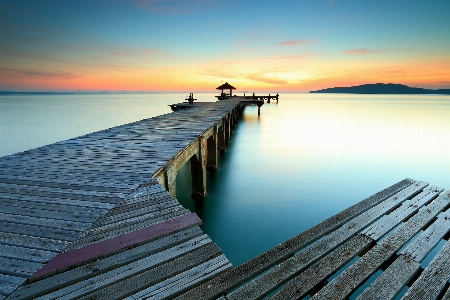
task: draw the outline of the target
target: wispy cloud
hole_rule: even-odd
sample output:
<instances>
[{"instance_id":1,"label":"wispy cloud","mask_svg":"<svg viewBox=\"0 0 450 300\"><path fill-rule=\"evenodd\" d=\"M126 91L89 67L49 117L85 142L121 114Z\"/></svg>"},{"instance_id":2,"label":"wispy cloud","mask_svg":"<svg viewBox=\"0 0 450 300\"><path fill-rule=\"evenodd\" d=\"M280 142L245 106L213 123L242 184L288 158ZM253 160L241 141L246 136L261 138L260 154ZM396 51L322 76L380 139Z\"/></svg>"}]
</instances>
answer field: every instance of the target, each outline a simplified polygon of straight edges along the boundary
<instances>
[{"instance_id":1,"label":"wispy cloud","mask_svg":"<svg viewBox=\"0 0 450 300\"><path fill-rule=\"evenodd\" d=\"M262 59L271 60L296 60L308 58L316 54L317 53L307 53L305 54L296 55L286 56L268 57Z\"/></svg>"},{"instance_id":2,"label":"wispy cloud","mask_svg":"<svg viewBox=\"0 0 450 300\"><path fill-rule=\"evenodd\" d=\"M250 80L266 84L279 85L286 85L288 82L285 80L279 78L263 75L259 73L255 73L253 74L249 74L246 78L250 79Z\"/></svg>"},{"instance_id":3,"label":"wispy cloud","mask_svg":"<svg viewBox=\"0 0 450 300\"><path fill-rule=\"evenodd\" d=\"M291 40L282 42L275 44L278 46L287 46L300 45L304 45L311 44L314 42L311 40L303 40L293 39L295 40Z\"/></svg>"},{"instance_id":4,"label":"wispy cloud","mask_svg":"<svg viewBox=\"0 0 450 300\"><path fill-rule=\"evenodd\" d=\"M110 51L109 54L115 56L123 57L134 56L139 56L137 57L144 56L149 56L153 57L157 56L159 57L166 56L170 55L167 52L160 49L153 49L149 48L141 49L127 48L124 48L120 49L115 49Z\"/></svg>"},{"instance_id":5,"label":"wispy cloud","mask_svg":"<svg viewBox=\"0 0 450 300\"><path fill-rule=\"evenodd\" d=\"M189 1L181 0L135 0L134 2L136 7L140 9L151 13L170 14L180 15L185 14L208 11L218 9L218 0L193 0Z\"/></svg>"},{"instance_id":6,"label":"wispy cloud","mask_svg":"<svg viewBox=\"0 0 450 300\"><path fill-rule=\"evenodd\" d=\"M382 53L391 52L403 51L406 49L371 49L363 48L360 48L356 49L350 49L342 52L342 54L351 55L366 55Z\"/></svg>"},{"instance_id":7,"label":"wispy cloud","mask_svg":"<svg viewBox=\"0 0 450 300\"><path fill-rule=\"evenodd\" d=\"M80 78L81 76L77 74L63 71L55 70L51 71L33 70L23 70L8 68L0 68L0 72L4 72L23 75L30 76L32 76L44 78L60 78L67 79Z\"/></svg>"},{"instance_id":8,"label":"wispy cloud","mask_svg":"<svg viewBox=\"0 0 450 300\"><path fill-rule=\"evenodd\" d=\"M30 70L26 71L22 71L19 73L26 75L41 77L52 78L62 78L69 79L82 77L80 75L73 73L61 71L39 71Z\"/></svg>"}]
</instances>

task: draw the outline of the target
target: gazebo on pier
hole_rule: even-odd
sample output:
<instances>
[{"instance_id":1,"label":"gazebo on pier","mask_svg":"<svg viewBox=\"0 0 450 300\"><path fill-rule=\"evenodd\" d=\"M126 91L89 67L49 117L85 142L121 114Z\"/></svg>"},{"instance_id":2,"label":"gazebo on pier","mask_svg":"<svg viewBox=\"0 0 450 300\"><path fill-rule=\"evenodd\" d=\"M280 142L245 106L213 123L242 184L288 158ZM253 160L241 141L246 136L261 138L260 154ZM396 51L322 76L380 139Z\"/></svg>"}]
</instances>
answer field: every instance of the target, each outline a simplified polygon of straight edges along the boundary
<instances>
[{"instance_id":1,"label":"gazebo on pier","mask_svg":"<svg viewBox=\"0 0 450 300\"><path fill-rule=\"evenodd\" d=\"M224 99L225 98L228 96L232 97L232 90L236 88L226 82L227 83L225 83L215 89L221 90L221 94L220 97ZM226 90L229 89L230 91L229 95L225 93L224 94L224 90Z\"/></svg>"}]
</instances>

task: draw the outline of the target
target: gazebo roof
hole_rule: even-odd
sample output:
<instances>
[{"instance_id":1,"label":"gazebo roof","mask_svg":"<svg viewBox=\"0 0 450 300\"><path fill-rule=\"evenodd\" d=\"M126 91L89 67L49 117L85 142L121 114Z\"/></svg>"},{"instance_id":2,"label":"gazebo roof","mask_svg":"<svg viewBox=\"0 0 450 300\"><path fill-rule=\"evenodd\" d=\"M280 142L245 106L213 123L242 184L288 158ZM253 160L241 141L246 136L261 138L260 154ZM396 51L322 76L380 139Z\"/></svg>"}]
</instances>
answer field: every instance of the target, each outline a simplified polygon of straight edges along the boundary
<instances>
[{"instance_id":1,"label":"gazebo roof","mask_svg":"<svg viewBox=\"0 0 450 300\"><path fill-rule=\"evenodd\" d=\"M232 86L226 82L226 83L216 88L216 89L220 90L227 89L236 89L236 88Z\"/></svg>"}]
</instances>

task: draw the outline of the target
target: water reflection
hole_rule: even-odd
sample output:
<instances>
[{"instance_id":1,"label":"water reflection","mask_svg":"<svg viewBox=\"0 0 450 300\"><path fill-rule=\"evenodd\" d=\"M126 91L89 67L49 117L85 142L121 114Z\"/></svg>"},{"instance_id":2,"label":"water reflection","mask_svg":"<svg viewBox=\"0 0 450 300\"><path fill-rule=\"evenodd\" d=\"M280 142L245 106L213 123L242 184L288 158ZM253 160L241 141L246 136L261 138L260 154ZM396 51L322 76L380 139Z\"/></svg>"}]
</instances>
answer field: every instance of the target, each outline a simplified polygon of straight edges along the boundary
<instances>
[{"instance_id":1,"label":"water reflection","mask_svg":"<svg viewBox=\"0 0 450 300\"><path fill-rule=\"evenodd\" d=\"M203 228L221 248L234 265L242 263L361 200L405 178L409 177L450 188L450 96L386 96L287 94L282 97L279 104L264 104L259 119L255 107L247 107L242 118L234 132L225 152L219 159L219 170L207 182L208 196L202 207L196 207L189 198L178 197L190 210L199 212L204 223ZM190 195L189 183L184 195ZM182 187L185 183L177 182L177 187Z\"/></svg>"}]
</instances>

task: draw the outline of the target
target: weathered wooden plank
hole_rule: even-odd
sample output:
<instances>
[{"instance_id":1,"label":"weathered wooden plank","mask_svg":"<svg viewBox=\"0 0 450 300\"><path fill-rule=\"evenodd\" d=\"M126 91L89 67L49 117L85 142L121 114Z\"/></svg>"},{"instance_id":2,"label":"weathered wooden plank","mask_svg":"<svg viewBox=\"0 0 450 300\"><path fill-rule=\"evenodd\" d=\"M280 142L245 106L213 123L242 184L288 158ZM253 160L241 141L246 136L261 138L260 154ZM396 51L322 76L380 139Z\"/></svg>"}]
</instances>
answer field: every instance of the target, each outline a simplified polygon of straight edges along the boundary
<instances>
[{"instance_id":1,"label":"weathered wooden plank","mask_svg":"<svg viewBox=\"0 0 450 300\"><path fill-rule=\"evenodd\" d=\"M149 286L153 286L165 280L169 280L175 275L186 271L190 268L209 260L221 254L217 247L213 247L207 252L197 253L193 252L150 270L140 273L135 276L119 282L115 284L86 295L80 298L86 300L91 299L114 299L126 297L132 295L136 298L136 293L138 293ZM231 265L227 265L226 268L232 267ZM192 283L191 288L197 283ZM199 249L203 251L207 249L205 248Z\"/></svg>"},{"instance_id":2,"label":"weathered wooden plank","mask_svg":"<svg viewBox=\"0 0 450 300\"><path fill-rule=\"evenodd\" d=\"M162 264L163 262L172 260L186 253L193 252L201 248L208 248L203 251L218 251L213 249L218 247L213 244L209 238L203 236L184 243L176 248L177 251L172 252L172 248L144 258L102 274L57 290L42 297L42 299L55 298L62 297L71 299L70 298L80 297L87 294L106 287L131 277ZM185 262L190 264L192 262Z\"/></svg>"},{"instance_id":3,"label":"weathered wooden plank","mask_svg":"<svg viewBox=\"0 0 450 300\"><path fill-rule=\"evenodd\" d=\"M83 231L89 227L90 223L81 222L64 220L59 220L55 219L26 216L11 214L7 214L0 212L0 219L5 222L9 222L17 224L22 224L39 226L55 228L66 229L77 231Z\"/></svg>"},{"instance_id":4,"label":"weathered wooden plank","mask_svg":"<svg viewBox=\"0 0 450 300\"><path fill-rule=\"evenodd\" d=\"M107 212L108 210L104 208L99 208L89 206L90 203L83 203L82 201L76 201L77 203L72 202L74 201L64 201L67 203L61 203L60 201L50 200L44 201L41 199L30 199L18 198L17 195L12 196L10 193L10 195L0 194L0 203L3 205L18 207L25 207L31 209L39 209L44 207L47 210L66 212L73 212L78 213L81 211L85 214L90 214L101 215ZM83 204L81 205L76 205L78 204ZM84 204L89 204L87 205L82 205Z\"/></svg>"},{"instance_id":5,"label":"weathered wooden plank","mask_svg":"<svg viewBox=\"0 0 450 300\"><path fill-rule=\"evenodd\" d=\"M415 282L401 299L407 300L408 299L435 299L442 291L446 284L450 279L450 241L447 241L445 244Z\"/></svg>"},{"instance_id":6,"label":"weathered wooden plank","mask_svg":"<svg viewBox=\"0 0 450 300\"><path fill-rule=\"evenodd\" d=\"M406 248L399 253L402 254L409 258L414 260L420 263L429 253L440 241L450 230L450 211L443 214L418 237Z\"/></svg>"},{"instance_id":7,"label":"weathered wooden plank","mask_svg":"<svg viewBox=\"0 0 450 300\"><path fill-rule=\"evenodd\" d=\"M444 189L434 186L430 186L432 187L428 187L422 192L409 201L404 201L401 206L385 217L379 220L372 225L371 225L361 233L375 240L378 240L384 235L391 230L401 222L410 216L414 213L419 210L419 208L438 196Z\"/></svg>"},{"instance_id":8,"label":"weathered wooden plank","mask_svg":"<svg viewBox=\"0 0 450 300\"><path fill-rule=\"evenodd\" d=\"M71 166L65 164L64 167L55 168L35 169L27 173L22 172L22 175L13 175L15 170L8 169L6 174L0 174L0 179L15 180L17 179L36 182L52 182L53 184L60 183L64 184L67 183L92 187L93 186L100 186L117 189L135 188L136 184L145 180L145 176L140 177L135 174L130 176L125 175L129 172L124 172L124 174L116 173L119 175L109 176L108 172L103 172L99 170L96 171L96 177L91 173L89 177L84 174L87 171L93 171L92 168L81 170L76 170Z\"/></svg>"},{"instance_id":9,"label":"weathered wooden plank","mask_svg":"<svg viewBox=\"0 0 450 300\"><path fill-rule=\"evenodd\" d=\"M110 209L123 199L116 197L95 196L75 194L66 193L50 192L33 189L25 189L3 188L0 187L0 192L3 197L7 197L11 199L16 199L28 201L33 201L47 203L57 203L63 205L71 205L83 207L92 207L104 209Z\"/></svg>"},{"instance_id":10,"label":"weathered wooden plank","mask_svg":"<svg viewBox=\"0 0 450 300\"><path fill-rule=\"evenodd\" d=\"M195 227L152 241L142 245L119 253L114 255L99 259L93 262L65 272L56 274L52 276L29 284L21 287L11 296L11 299L31 299L54 291L58 289L100 274L136 261L143 258L179 245L185 246L185 243L203 234L199 227ZM174 248L169 252L174 254L177 250ZM33 274L40 269L39 267Z\"/></svg>"},{"instance_id":11,"label":"weathered wooden plank","mask_svg":"<svg viewBox=\"0 0 450 300\"><path fill-rule=\"evenodd\" d=\"M448 288L441 300L450 300L450 287L448 287Z\"/></svg>"},{"instance_id":12,"label":"weathered wooden plank","mask_svg":"<svg viewBox=\"0 0 450 300\"><path fill-rule=\"evenodd\" d=\"M37 168L35 164L26 165L22 165L20 169L13 168L13 165L7 168L4 164L0 164L0 167L5 167L2 169L8 171L0 175L0 178L11 179L28 179L26 178L38 179L41 181L60 181L80 184L97 185L105 185L110 187L118 181L123 181L127 182L142 181L145 177L149 177L152 173L132 172L102 171L91 169L78 168L75 166L65 164L65 166L49 168ZM109 153L105 152L100 157L104 157L110 155ZM86 155L85 158L89 158Z\"/></svg>"},{"instance_id":13,"label":"weathered wooden plank","mask_svg":"<svg viewBox=\"0 0 450 300\"><path fill-rule=\"evenodd\" d=\"M123 191L117 188L101 186L86 185L62 183L33 180L9 179L0 177L0 182L7 184L24 185L33 187L35 186L39 186L51 188L62 189L75 190L94 191L98 192L119 193Z\"/></svg>"},{"instance_id":14,"label":"weathered wooden plank","mask_svg":"<svg viewBox=\"0 0 450 300\"><path fill-rule=\"evenodd\" d=\"M136 217L144 215L154 214L174 207L181 207L178 201L171 199L170 201L166 201L140 208L135 209L120 213L112 212L111 214L109 213L102 218L95 222L95 226L99 226L98 227L118 222L125 220L129 220Z\"/></svg>"},{"instance_id":15,"label":"weathered wooden plank","mask_svg":"<svg viewBox=\"0 0 450 300\"><path fill-rule=\"evenodd\" d=\"M62 198L86 200L91 200L105 203L116 204L121 201L123 197L123 193L113 193L94 191L76 190L60 189L48 187L38 186L32 186L0 183L0 192L4 192L13 194L17 194L35 196L39 196L53 198Z\"/></svg>"},{"instance_id":16,"label":"weathered wooden plank","mask_svg":"<svg viewBox=\"0 0 450 300\"><path fill-rule=\"evenodd\" d=\"M21 247L8 245L4 245L0 244L0 252L3 257L18 259L31 261L36 262L45 263L54 257L57 254L54 252L48 251Z\"/></svg>"},{"instance_id":17,"label":"weathered wooden plank","mask_svg":"<svg viewBox=\"0 0 450 300\"><path fill-rule=\"evenodd\" d=\"M199 225L202 223L201 221L195 213L191 213L165 222L133 232L106 240L77 249L58 254L44 267L31 277L38 277L50 272L64 270L70 266L74 266L83 262L88 262L98 257L112 254L122 249L132 246L140 244L182 229L185 229Z\"/></svg>"},{"instance_id":18,"label":"weathered wooden plank","mask_svg":"<svg viewBox=\"0 0 450 300\"><path fill-rule=\"evenodd\" d=\"M0 232L0 244L4 244L16 246L20 246L30 248L38 249L47 250L55 252L59 252L63 250L69 242L67 242L50 239L43 238L17 234L11 233Z\"/></svg>"},{"instance_id":19,"label":"weathered wooden plank","mask_svg":"<svg viewBox=\"0 0 450 300\"><path fill-rule=\"evenodd\" d=\"M334 250L332 252L288 282L283 288L270 298L272 300L276 300L299 299L307 295L316 285L325 280L335 272L341 268L362 252L366 250L373 242L373 240L363 235L358 234L341 246ZM228 299L235 299L232 297Z\"/></svg>"},{"instance_id":20,"label":"weathered wooden plank","mask_svg":"<svg viewBox=\"0 0 450 300\"><path fill-rule=\"evenodd\" d=\"M119 204L114 208L114 213L121 213L143 207L149 203L157 204L159 202L168 201L173 199L170 195L165 189L162 191L158 189L153 193L145 196L141 196L133 198L129 197L126 198ZM164 188L158 184L158 185L162 190Z\"/></svg>"},{"instance_id":21,"label":"weathered wooden plank","mask_svg":"<svg viewBox=\"0 0 450 300\"><path fill-rule=\"evenodd\" d=\"M141 169L134 173L130 172L129 168L125 167L122 174L119 169L121 163L130 161L130 164L136 163L144 157L136 150L134 154L126 156L121 154L113 154L106 152L110 149L106 149L101 158L95 158L87 154L83 156L64 161L65 157L52 157L50 161L42 159L33 162L14 165L3 169L9 172L0 175L0 178L7 179L19 179L27 181L37 181L59 183L65 183L93 186L103 186L113 188L113 183L119 183L117 188L121 188L135 181L141 181L147 174ZM118 168L104 168L104 163L110 165L114 165ZM121 184L118 182L122 179L125 179ZM50 157L54 153L48 153ZM58 172L61 174L58 178ZM110 180L109 184L106 180Z\"/></svg>"},{"instance_id":22,"label":"weathered wooden plank","mask_svg":"<svg viewBox=\"0 0 450 300\"><path fill-rule=\"evenodd\" d=\"M170 297L173 297L205 281L210 278L215 276L231 268L231 265L224 255L221 255L198 266L166 280L155 285L125 299L140 299L144 298L161 299L166 299Z\"/></svg>"},{"instance_id":23,"label":"weathered wooden plank","mask_svg":"<svg viewBox=\"0 0 450 300\"><path fill-rule=\"evenodd\" d=\"M305 250L297 254L276 266L255 279L247 283L232 293L236 295L236 299L242 298L251 299L258 299L268 293L275 289L335 248L339 246L356 234L358 232L397 206L405 199L411 196L412 191L416 192L414 188L407 192L401 191L401 195L397 194L349 221ZM421 189L427 184L422 182L420 185Z\"/></svg>"},{"instance_id":24,"label":"weathered wooden plank","mask_svg":"<svg viewBox=\"0 0 450 300\"><path fill-rule=\"evenodd\" d=\"M30 164L21 165L18 169L16 160L6 164L0 160L0 168L9 172L0 174L1 177L8 178L22 178L27 175L39 178L49 178L49 176L70 181L74 178L80 178L87 181L96 180L101 180L105 178L109 180L112 178L142 178L146 176L149 177L152 173L121 172L104 170L100 173L103 175L99 178L99 171L91 169L77 168L76 165L69 168L66 165L62 168L56 168L48 169L44 173L42 169L36 168L36 165ZM111 153L105 152L103 149L98 151L98 157L111 155ZM61 156L67 158L68 152L64 152Z\"/></svg>"},{"instance_id":25,"label":"weathered wooden plank","mask_svg":"<svg viewBox=\"0 0 450 300\"><path fill-rule=\"evenodd\" d=\"M147 214L143 215L136 216L128 219L122 220L118 220L117 222L101 225L101 221L99 226L91 228L88 234L91 235L99 234L103 234L109 231L119 228L123 228L128 225L132 225L138 223L138 224L150 219L153 219L167 215L169 215L175 212L189 212L180 205L176 206L167 208L166 209L156 210Z\"/></svg>"},{"instance_id":26,"label":"weathered wooden plank","mask_svg":"<svg viewBox=\"0 0 450 300\"><path fill-rule=\"evenodd\" d=\"M145 196L141 196L133 198L127 197L120 205L115 208L115 213L119 214L144 207L150 204L154 205L160 203L172 200L174 199L171 196L162 186L158 184L158 186L165 190L158 190L151 194Z\"/></svg>"},{"instance_id":27,"label":"weathered wooden plank","mask_svg":"<svg viewBox=\"0 0 450 300\"><path fill-rule=\"evenodd\" d=\"M7 296L12 292L21 284L27 279L23 278L7 275L0 274L0 295Z\"/></svg>"},{"instance_id":28,"label":"weathered wooden plank","mask_svg":"<svg viewBox=\"0 0 450 300\"><path fill-rule=\"evenodd\" d=\"M165 191L154 194L147 198L141 197L142 199L140 201L136 201L130 204L128 201L120 203L113 209L108 212L108 217L115 215L125 214L132 211L141 209L146 207L156 205L175 200Z\"/></svg>"},{"instance_id":29,"label":"weathered wooden plank","mask_svg":"<svg viewBox=\"0 0 450 300\"><path fill-rule=\"evenodd\" d=\"M351 292L379 268L379 266L393 255L418 232L425 226L450 203L450 198L446 195L441 195L431 203L424 207L415 215L405 223L396 229L385 239L378 244L356 262L339 275L316 294L312 299L343 299L348 296Z\"/></svg>"},{"instance_id":30,"label":"weathered wooden plank","mask_svg":"<svg viewBox=\"0 0 450 300\"><path fill-rule=\"evenodd\" d=\"M8 257L0 257L0 274L12 275L13 276L26 278L30 276L39 270L45 263L40 263L21 260Z\"/></svg>"},{"instance_id":31,"label":"weathered wooden plank","mask_svg":"<svg viewBox=\"0 0 450 300\"><path fill-rule=\"evenodd\" d=\"M402 255L400 255L388 269L384 272L368 287L357 297L357 300L382 299L388 300L389 299L394 299L397 295L408 283L420 269L421 265L417 262Z\"/></svg>"},{"instance_id":32,"label":"weathered wooden plank","mask_svg":"<svg viewBox=\"0 0 450 300\"><path fill-rule=\"evenodd\" d=\"M19 225L15 223L6 222L0 221L0 228L1 232L12 233L24 235L28 235L32 236L58 240L65 241L72 241L79 237L81 233L80 231L75 231L67 229L43 227L33 225L21 224Z\"/></svg>"},{"instance_id":33,"label":"weathered wooden plank","mask_svg":"<svg viewBox=\"0 0 450 300\"><path fill-rule=\"evenodd\" d=\"M186 209L181 208L171 213L165 214L161 216L154 218L145 219L129 224L124 224L120 222L113 224L117 225L113 227L109 227L110 231L103 231L98 233L92 234L91 232L87 232L70 245L68 247L66 251L80 248L94 243L113 238L127 233L132 232L164 222L171 220L190 213L190 211ZM95 230L94 226L91 230Z\"/></svg>"},{"instance_id":34,"label":"weathered wooden plank","mask_svg":"<svg viewBox=\"0 0 450 300\"><path fill-rule=\"evenodd\" d=\"M215 278L184 294L180 295L177 299L212 299L222 294L227 292L281 261L306 246L326 235L348 221L359 215L397 193L404 191L409 195L414 195L420 192L424 188L423 184L414 181L410 179L406 179L362 201L314 226L300 234L245 263L222 275Z\"/></svg>"},{"instance_id":35,"label":"weathered wooden plank","mask_svg":"<svg viewBox=\"0 0 450 300\"><path fill-rule=\"evenodd\" d=\"M131 204L135 202L145 201L145 200L149 199L153 196L163 192L167 193L167 192L159 183L156 178L149 178L149 180L144 184L142 184L135 190L125 199L126 203Z\"/></svg>"},{"instance_id":36,"label":"weathered wooden plank","mask_svg":"<svg viewBox=\"0 0 450 300\"><path fill-rule=\"evenodd\" d=\"M393 299L420 269L421 267L420 263L426 256L440 241L445 234L449 231L450 227L449 212L441 216L401 252L399 258L357 298L357 300L370 299Z\"/></svg>"},{"instance_id":37,"label":"weathered wooden plank","mask_svg":"<svg viewBox=\"0 0 450 300\"><path fill-rule=\"evenodd\" d=\"M81 209L81 213L79 212L55 211L46 209L47 207L43 205L39 207L30 208L26 207L21 207L4 205L0 204L0 211L5 214L18 215L25 217L28 216L41 218L61 220L82 222L87 223L92 223L100 216L95 214L85 212Z\"/></svg>"}]
</instances>

